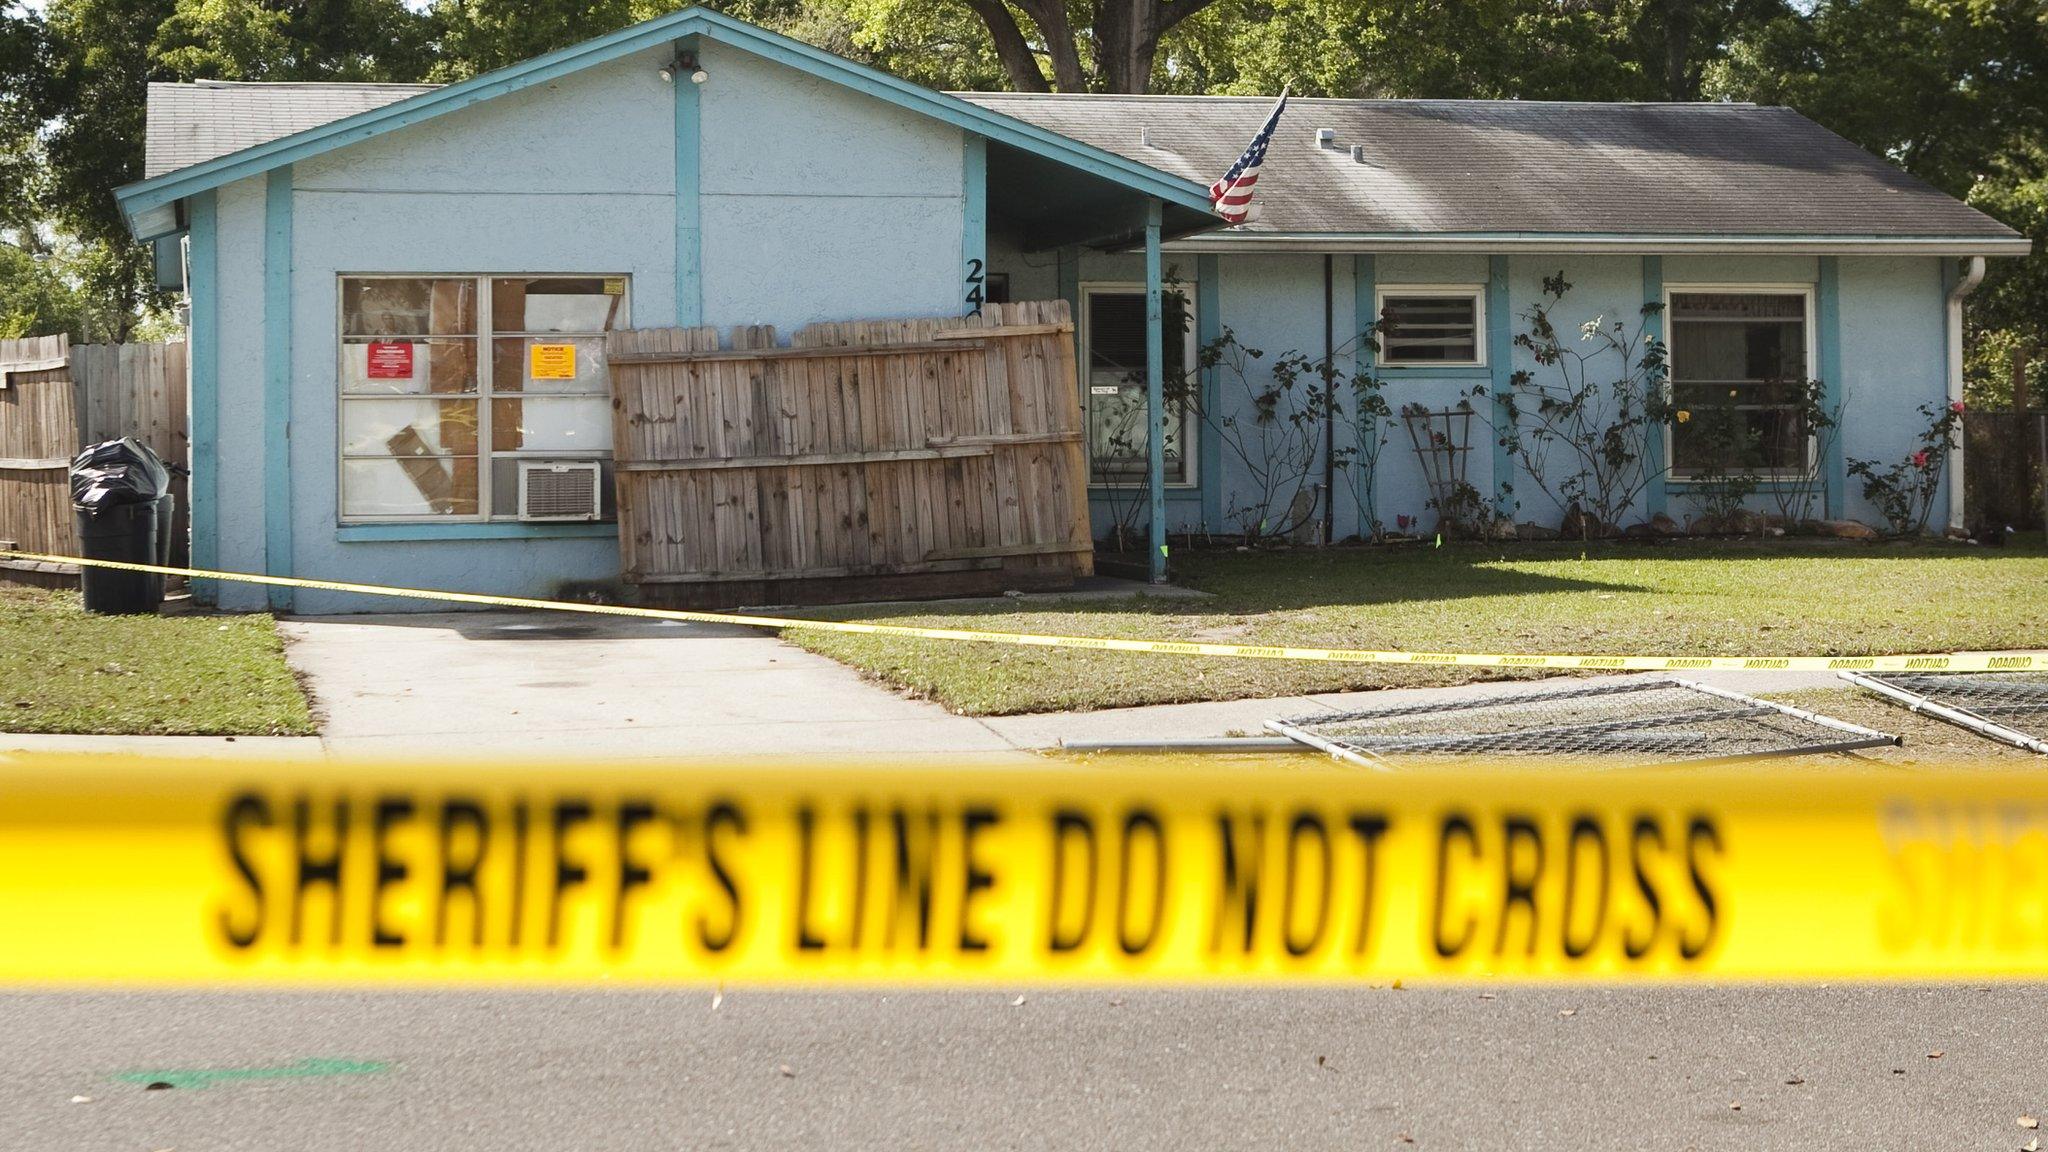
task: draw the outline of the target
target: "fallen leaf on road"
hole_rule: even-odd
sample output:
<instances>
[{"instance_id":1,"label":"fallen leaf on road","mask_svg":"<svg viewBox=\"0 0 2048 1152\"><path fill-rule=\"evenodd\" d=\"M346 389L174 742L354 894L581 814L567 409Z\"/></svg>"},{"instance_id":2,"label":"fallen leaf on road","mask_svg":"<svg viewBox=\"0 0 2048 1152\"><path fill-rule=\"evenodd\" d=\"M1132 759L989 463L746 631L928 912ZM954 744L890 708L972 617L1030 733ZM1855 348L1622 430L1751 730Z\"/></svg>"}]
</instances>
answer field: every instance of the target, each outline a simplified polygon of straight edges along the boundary
<instances>
[{"instance_id":1,"label":"fallen leaf on road","mask_svg":"<svg viewBox=\"0 0 2048 1152\"><path fill-rule=\"evenodd\" d=\"M1944 1055L1944 1050L1933 1050L1927 1053L1927 1058L1931 1060L1941 1059Z\"/></svg>"},{"instance_id":2,"label":"fallen leaf on road","mask_svg":"<svg viewBox=\"0 0 2048 1152\"><path fill-rule=\"evenodd\" d=\"M723 991L722 986L714 992L710 1010L715 1011L719 1010L723 1000Z\"/></svg>"},{"instance_id":3,"label":"fallen leaf on road","mask_svg":"<svg viewBox=\"0 0 2048 1152\"><path fill-rule=\"evenodd\" d=\"M1784 1084L1793 1086L1802 1085L1806 1082L1803 1077L1795 1076L1785 1080Z\"/></svg>"},{"instance_id":4,"label":"fallen leaf on road","mask_svg":"<svg viewBox=\"0 0 2048 1152\"><path fill-rule=\"evenodd\" d=\"M795 1073L791 1066L787 1064L783 1064L778 1067L779 1072L783 1077L790 1078L795 1078Z\"/></svg>"},{"instance_id":5,"label":"fallen leaf on road","mask_svg":"<svg viewBox=\"0 0 2048 1152\"><path fill-rule=\"evenodd\" d=\"M1575 1008L1560 1009L1557 1015L1561 1018L1568 1018L1573 1016L1577 1013Z\"/></svg>"},{"instance_id":6,"label":"fallen leaf on road","mask_svg":"<svg viewBox=\"0 0 2048 1152\"><path fill-rule=\"evenodd\" d=\"M1403 1143L1412 1144L1416 1142L1415 1138L1407 1132L1396 1133L1396 1139Z\"/></svg>"},{"instance_id":7,"label":"fallen leaf on road","mask_svg":"<svg viewBox=\"0 0 2048 1152\"><path fill-rule=\"evenodd\" d=\"M2038 1137L2029 1140L2026 1144L2022 1146L2021 1152L2038 1152L2040 1146L2040 1142Z\"/></svg>"},{"instance_id":8,"label":"fallen leaf on road","mask_svg":"<svg viewBox=\"0 0 2048 1152\"><path fill-rule=\"evenodd\" d=\"M2037 1129L2039 1126L2039 1120L2031 1115L2021 1115L2016 1121L2018 1126L2024 1129Z\"/></svg>"},{"instance_id":9,"label":"fallen leaf on road","mask_svg":"<svg viewBox=\"0 0 2048 1152\"><path fill-rule=\"evenodd\" d=\"M1495 993L1480 993L1478 998L1482 1000L1492 1000L1497 998Z\"/></svg>"},{"instance_id":10,"label":"fallen leaf on road","mask_svg":"<svg viewBox=\"0 0 2048 1152\"><path fill-rule=\"evenodd\" d=\"M1015 1007L1023 1006L1026 1002L1026 997L1020 994L1012 1001L1010 1006Z\"/></svg>"},{"instance_id":11,"label":"fallen leaf on road","mask_svg":"<svg viewBox=\"0 0 2048 1152\"><path fill-rule=\"evenodd\" d=\"M1731 1110L1740 1111L1742 1107L1741 1103L1738 1101L1731 1101L1728 1106Z\"/></svg>"},{"instance_id":12,"label":"fallen leaf on road","mask_svg":"<svg viewBox=\"0 0 2048 1152\"><path fill-rule=\"evenodd\" d=\"M93 1097L85 1095L76 1095L71 1098L70 1102L74 1104L83 1104L92 1102Z\"/></svg>"}]
</instances>

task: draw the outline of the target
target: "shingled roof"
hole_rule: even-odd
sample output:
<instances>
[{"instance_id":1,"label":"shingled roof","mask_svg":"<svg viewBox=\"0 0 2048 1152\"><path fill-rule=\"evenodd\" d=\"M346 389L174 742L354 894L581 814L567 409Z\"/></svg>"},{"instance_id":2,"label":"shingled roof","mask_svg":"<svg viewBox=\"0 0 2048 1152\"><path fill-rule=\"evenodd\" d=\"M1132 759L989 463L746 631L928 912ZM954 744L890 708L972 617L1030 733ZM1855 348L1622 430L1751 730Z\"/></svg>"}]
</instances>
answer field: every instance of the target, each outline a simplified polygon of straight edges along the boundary
<instances>
[{"instance_id":1,"label":"shingled roof","mask_svg":"<svg viewBox=\"0 0 2048 1152\"><path fill-rule=\"evenodd\" d=\"M148 86L144 178L151 178L434 90L435 85L344 83L251 83L206 81L195 83L152 83Z\"/></svg>"},{"instance_id":2,"label":"shingled roof","mask_svg":"<svg viewBox=\"0 0 2048 1152\"><path fill-rule=\"evenodd\" d=\"M1420 235L1569 235L1942 238L2019 242L2019 234L1787 108L1728 103L1624 104L1493 101L1291 99L1268 153L1258 188L1259 219L1220 236L1275 237L1287 234ZM1272 107L1271 97L1123 96L959 93L977 104L1206 184L1221 175L1249 142ZM1318 147L1316 130L1333 130L1333 147Z\"/></svg>"},{"instance_id":3,"label":"shingled roof","mask_svg":"<svg viewBox=\"0 0 2048 1152\"><path fill-rule=\"evenodd\" d=\"M1258 192L1259 218L1243 227L1192 238L1191 243L1258 244L1325 237L1439 239L1734 237L1783 240L1949 242L1955 251L2024 252L2027 241L2018 233L1788 109L1744 104L1611 104L1501 101L1402 101L1299 99L1291 102L1269 151ZM1200 184L1219 176L1244 148L1272 106L1264 97L956 93L975 105ZM156 177L435 90L431 85L203 82L149 85L145 177ZM1333 130L1333 146L1316 144L1317 129Z\"/></svg>"}]
</instances>

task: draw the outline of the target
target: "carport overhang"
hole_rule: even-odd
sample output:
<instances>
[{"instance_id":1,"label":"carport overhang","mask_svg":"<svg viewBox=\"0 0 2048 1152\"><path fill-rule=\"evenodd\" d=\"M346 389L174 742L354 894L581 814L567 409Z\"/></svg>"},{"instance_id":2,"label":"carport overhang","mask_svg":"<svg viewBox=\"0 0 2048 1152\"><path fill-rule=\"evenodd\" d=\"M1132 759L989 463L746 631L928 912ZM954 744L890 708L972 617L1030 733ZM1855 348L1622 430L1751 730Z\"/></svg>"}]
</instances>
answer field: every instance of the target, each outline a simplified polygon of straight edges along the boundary
<instances>
[{"instance_id":1,"label":"carport overhang","mask_svg":"<svg viewBox=\"0 0 2048 1152\"><path fill-rule=\"evenodd\" d=\"M1078 245L1113 250L1133 249L1144 243L1149 205L1155 198L1130 183L991 139L986 150L989 230L1010 239L1027 252ZM1160 236L1163 242L1183 239L1224 226L1223 221L1208 210L1205 199L1159 199L1161 211Z\"/></svg>"}]
</instances>

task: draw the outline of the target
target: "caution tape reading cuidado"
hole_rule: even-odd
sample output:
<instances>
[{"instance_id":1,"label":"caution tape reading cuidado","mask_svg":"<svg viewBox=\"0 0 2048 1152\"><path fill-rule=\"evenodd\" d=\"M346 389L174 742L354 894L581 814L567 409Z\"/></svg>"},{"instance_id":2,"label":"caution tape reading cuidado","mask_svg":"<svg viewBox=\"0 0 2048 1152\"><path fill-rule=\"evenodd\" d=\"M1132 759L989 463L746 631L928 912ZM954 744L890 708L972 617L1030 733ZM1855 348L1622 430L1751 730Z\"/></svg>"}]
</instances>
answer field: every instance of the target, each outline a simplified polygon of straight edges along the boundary
<instances>
[{"instance_id":1,"label":"caution tape reading cuidado","mask_svg":"<svg viewBox=\"0 0 2048 1152\"><path fill-rule=\"evenodd\" d=\"M1543 669L1630 671L2020 671L2048 667L2048 655L1992 653L1946 653L1856 656L1755 656L1561 655L1416 652L1362 649L1337 649L1071 636L895 625L561 601L129 563L0 550L0 558L268 585L441 602L733 625L1019 646L1299 661Z\"/></svg>"},{"instance_id":2,"label":"caution tape reading cuidado","mask_svg":"<svg viewBox=\"0 0 2048 1152\"><path fill-rule=\"evenodd\" d=\"M713 983L1335 982L1410 979L1628 980L2039 977L2048 970L2048 781L2035 773L1913 777L1684 773L1365 775L1330 769L1240 771L1004 766L532 765L118 760L107 757L0 761L0 985Z\"/></svg>"}]
</instances>

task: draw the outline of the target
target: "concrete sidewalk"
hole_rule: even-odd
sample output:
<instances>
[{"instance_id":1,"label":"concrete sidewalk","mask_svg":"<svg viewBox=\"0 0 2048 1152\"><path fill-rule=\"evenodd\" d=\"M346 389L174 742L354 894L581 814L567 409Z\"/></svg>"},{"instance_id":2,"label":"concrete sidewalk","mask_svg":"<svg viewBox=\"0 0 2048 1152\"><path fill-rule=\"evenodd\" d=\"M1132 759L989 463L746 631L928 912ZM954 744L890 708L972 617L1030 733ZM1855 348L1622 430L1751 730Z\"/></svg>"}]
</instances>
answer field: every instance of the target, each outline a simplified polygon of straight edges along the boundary
<instances>
[{"instance_id":1,"label":"concrete sidewalk","mask_svg":"<svg viewBox=\"0 0 2048 1152\"><path fill-rule=\"evenodd\" d=\"M782 643L771 634L739 627L611 617L569 618L514 611L290 619L280 622L288 659L313 691L327 752L338 754L524 755L643 759L704 755L958 755L1017 752L1013 745L979 723L871 684L841 664Z\"/></svg>"}]
</instances>

